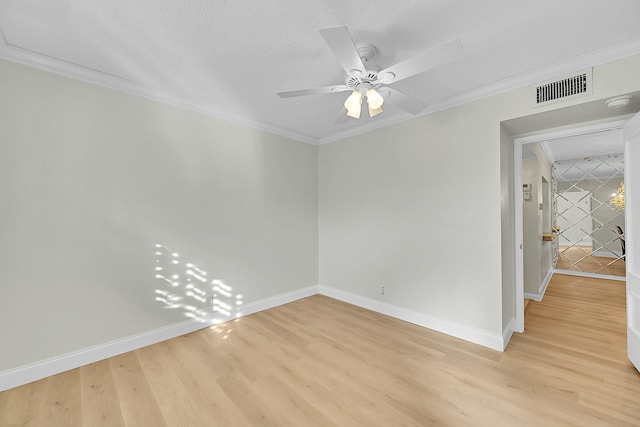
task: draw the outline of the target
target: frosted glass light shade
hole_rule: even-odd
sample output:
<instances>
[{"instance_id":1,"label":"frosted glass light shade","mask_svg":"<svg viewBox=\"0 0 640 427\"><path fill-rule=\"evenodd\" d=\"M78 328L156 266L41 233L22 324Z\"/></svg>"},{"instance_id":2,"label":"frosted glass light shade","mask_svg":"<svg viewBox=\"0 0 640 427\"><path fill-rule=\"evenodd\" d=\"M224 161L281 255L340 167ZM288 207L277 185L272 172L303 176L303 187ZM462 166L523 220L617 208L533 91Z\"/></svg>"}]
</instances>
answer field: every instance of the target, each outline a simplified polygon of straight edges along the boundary
<instances>
[{"instance_id":1,"label":"frosted glass light shade","mask_svg":"<svg viewBox=\"0 0 640 427\"><path fill-rule=\"evenodd\" d=\"M378 109L383 105L384 101L384 99L375 89L371 88L372 89L367 90L366 94L369 107L374 110Z\"/></svg>"},{"instance_id":2,"label":"frosted glass light shade","mask_svg":"<svg viewBox=\"0 0 640 427\"><path fill-rule=\"evenodd\" d=\"M376 109L372 109L370 105L369 106L368 108L369 112L369 116L372 117L373 117L383 112L382 106Z\"/></svg>"},{"instance_id":3,"label":"frosted glass light shade","mask_svg":"<svg viewBox=\"0 0 640 427\"><path fill-rule=\"evenodd\" d=\"M358 91L353 91L351 95L347 99L344 104L344 105L347 110L347 115L354 118L359 119L361 112L362 94Z\"/></svg>"}]
</instances>

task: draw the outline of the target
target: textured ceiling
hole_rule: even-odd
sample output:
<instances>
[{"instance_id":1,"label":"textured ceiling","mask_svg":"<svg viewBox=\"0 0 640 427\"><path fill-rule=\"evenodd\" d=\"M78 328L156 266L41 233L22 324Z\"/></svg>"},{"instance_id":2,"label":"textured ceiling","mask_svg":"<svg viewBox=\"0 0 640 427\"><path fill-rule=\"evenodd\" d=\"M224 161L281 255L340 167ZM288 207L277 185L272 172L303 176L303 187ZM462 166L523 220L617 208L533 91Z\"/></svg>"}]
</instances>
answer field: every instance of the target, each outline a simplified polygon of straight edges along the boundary
<instances>
[{"instance_id":1,"label":"textured ceiling","mask_svg":"<svg viewBox=\"0 0 640 427\"><path fill-rule=\"evenodd\" d=\"M530 84L602 62L640 52L640 2L636 0L493 0L411 0L401 1L365 0L304 2L289 0L268 2L257 0L148 0L136 2L120 0L3 0L0 4L0 57L71 75L75 77L173 103L312 143L324 142L404 120L412 116L389 105L377 118L364 117L339 126L334 122L348 93L281 99L275 92L344 83L343 71L317 30L325 27L347 25L356 44L373 43L379 54L374 58L383 68L453 39L460 39L466 52L461 60L397 83L395 87L429 103L428 112L510 88Z\"/></svg>"}]
</instances>

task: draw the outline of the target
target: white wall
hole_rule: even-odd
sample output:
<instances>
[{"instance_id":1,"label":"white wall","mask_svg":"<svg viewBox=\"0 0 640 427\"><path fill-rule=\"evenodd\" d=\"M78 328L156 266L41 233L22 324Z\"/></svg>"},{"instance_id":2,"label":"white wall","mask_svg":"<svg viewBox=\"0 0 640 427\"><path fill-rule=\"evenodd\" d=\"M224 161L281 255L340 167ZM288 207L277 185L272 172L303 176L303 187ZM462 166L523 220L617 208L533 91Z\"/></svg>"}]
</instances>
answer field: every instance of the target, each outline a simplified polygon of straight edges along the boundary
<instances>
[{"instance_id":1,"label":"white wall","mask_svg":"<svg viewBox=\"0 0 640 427\"><path fill-rule=\"evenodd\" d=\"M502 335L501 245L500 134L499 122L492 119L493 109L480 107L480 102L418 118L401 124L320 147L320 284L325 286L379 301L450 323L464 325L496 335ZM379 288L384 285L386 294L380 295Z\"/></svg>"},{"instance_id":2,"label":"white wall","mask_svg":"<svg viewBox=\"0 0 640 427\"><path fill-rule=\"evenodd\" d=\"M502 125L500 131L501 186L501 230L502 284L502 325L503 331L507 329L511 321L515 321L515 300L516 296L515 287L515 255L514 250L516 237L515 232L515 216L514 169L514 145L513 138Z\"/></svg>"},{"instance_id":3,"label":"white wall","mask_svg":"<svg viewBox=\"0 0 640 427\"><path fill-rule=\"evenodd\" d=\"M514 213L510 202L502 204L501 196L508 189L504 181L504 172L513 166L503 151L505 135L501 133L501 122L581 104L640 89L640 55L594 68L594 88L593 95L534 109L529 86L523 88L411 120L391 127L321 146L319 154L320 215L320 283L324 286L441 321L448 325L456 325L483 332L490 336L501 337L512 316L514 305L501 299L516 296L501 288L514 277L514 258L501 255L506 251L515 251L515 240L501 234L509 232L511 219L500 220ZM386 291L382 296L379 290L384 284Z\"/></svg>"},{"instance_id":4,"label":"white wall","mask_svg":"<svg viewBox=\"0 0 640 427\"><path fill-rule=\"evenodd\" d=\"M523 200L523 250L524 290L525 294L536 295L540 296L540 290L552 267L552 243L542 239L543 233L551 233L550 184L546 195L543 189L543 178L547 183L551 183L551 165L539 143L533 143L531 149L534 156L523 159L522 167L523 183L530 183L532 187L530 200ZM544 209L539 209L542 203Z\"/></svg>"},{"instance_id":5,"label":"white wall","mask_svg":"<svg viewBox=\"0 0 640 427\"><path fill-rule=\"evenodd\" d=\"M523 184L532 184L531 200L523 200L523 252L524 292L531 294L537 294L540 283L540 263L542 247L542 230L539 218L538 192L540 185L540 173L538 167L538 161L537 157L529 157L523 159L522 168Z\"/></svg>"},{"instance_id":6,"label":"white wall","mask_svg":"<svg viewBox=\"0 0 640 427\"><path fill-rule=\"evenodd\" d=\"M0 372L185 321L185 308L168 309L156 299L155 289L165 290L167 283L155 278L157 242L179 253L183 262L192 262L232 288L232 299L240 293L245 304L317 284L317 147L183 110L0 60L0 325ZM197 300L188 298L182 302L201 307Z\"/></svg>"}]
</instances>

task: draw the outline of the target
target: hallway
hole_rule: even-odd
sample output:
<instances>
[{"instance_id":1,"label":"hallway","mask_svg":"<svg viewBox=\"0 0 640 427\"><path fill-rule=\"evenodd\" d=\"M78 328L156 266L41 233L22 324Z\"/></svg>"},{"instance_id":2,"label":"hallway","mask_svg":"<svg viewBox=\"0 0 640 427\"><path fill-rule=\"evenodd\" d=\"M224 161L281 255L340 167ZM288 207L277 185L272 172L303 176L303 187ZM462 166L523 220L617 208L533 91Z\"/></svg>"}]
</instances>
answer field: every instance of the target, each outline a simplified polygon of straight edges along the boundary
<instances>
[{"instance_id":1,"label":"hallway","mask_svg":"<svg viewBox=\"0 0 640 427\"><path fill-rule=\"evenodd\" d=\"M557 399L558 408L576 405L583 407L585 412L600 417L605 413L610 416L601 425L629 423L636 426L640 421L640 414L637 404L637 397L640 393L640 375L627 358L625 292L625 282L559 274L555 273L552 277L542 302L529 302L525 316L525 333L514 335L504 355L522 357L522 353L528 353L526 358L536 362L530 375L537 377L547 399L552 395Z\"/></svg>"}]
</instances>

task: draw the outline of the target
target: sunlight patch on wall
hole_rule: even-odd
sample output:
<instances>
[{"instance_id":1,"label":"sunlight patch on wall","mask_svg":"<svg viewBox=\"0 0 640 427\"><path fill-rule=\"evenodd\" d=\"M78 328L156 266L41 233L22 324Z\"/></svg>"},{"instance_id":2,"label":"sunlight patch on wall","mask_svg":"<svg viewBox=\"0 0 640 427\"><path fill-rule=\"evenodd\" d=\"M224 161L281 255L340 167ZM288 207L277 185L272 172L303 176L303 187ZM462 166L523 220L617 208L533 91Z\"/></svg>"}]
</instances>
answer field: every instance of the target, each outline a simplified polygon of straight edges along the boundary
<instances>
[{"instance_id":1,"label":"sunlight patch on wall","mask_svg":"<svg viewBox=\"0 0 640 427\"><path fill-rule=\"evenodd\" d=\"M155 292L155 300L163 305L168 309L183 311L184 316L202 323L218 324L241 316L241 309L244 297L240 294L234 294L233 288L219 279L210 279L207 270L193 263L182 260L180 254L161 244L155 244L155 260L154 275L159 285Z\"/></svg>"}]
</instances>

